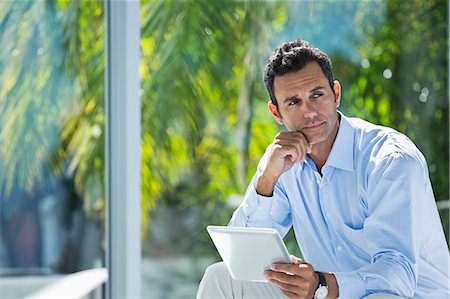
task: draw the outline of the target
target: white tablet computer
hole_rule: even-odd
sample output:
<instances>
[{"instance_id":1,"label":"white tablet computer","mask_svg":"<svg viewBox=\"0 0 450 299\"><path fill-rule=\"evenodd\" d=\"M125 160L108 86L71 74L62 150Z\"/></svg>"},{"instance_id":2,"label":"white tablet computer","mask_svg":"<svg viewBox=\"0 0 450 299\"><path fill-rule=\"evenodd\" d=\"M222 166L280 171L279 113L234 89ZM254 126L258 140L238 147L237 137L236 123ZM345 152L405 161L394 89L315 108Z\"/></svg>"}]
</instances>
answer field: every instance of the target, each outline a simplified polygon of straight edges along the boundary
<instances>
[{"instance_id":1,"label":"white tablet computer","mask_svg":"<svg viewBox=\"0 0 450 299\"><path fill-rule=\"evenodd\" d=\"M207 230L228 270L233 279L252 281L267 281L264 276L264 271L270 269L271 263L291 263L289 254L279 234L275 229L263 228L235 227L217 226L208 226Z\"/></svg>"}]
</instances>

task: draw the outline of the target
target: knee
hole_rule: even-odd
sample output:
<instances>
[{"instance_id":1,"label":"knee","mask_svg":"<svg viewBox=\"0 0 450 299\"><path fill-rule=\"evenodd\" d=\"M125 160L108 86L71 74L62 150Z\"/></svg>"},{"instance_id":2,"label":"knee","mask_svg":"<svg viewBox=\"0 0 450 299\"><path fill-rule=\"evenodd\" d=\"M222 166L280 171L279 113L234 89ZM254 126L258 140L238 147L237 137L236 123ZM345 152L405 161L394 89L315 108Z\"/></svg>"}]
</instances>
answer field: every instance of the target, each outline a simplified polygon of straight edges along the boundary
<instances>
[{"instance_id":1,"label":"knee","mask_svg":"<svg viewBox=\"0 0 450 299\"><path fill-rule=\"evenodd\" d=\"M372 294L365 297L362 299L407 299L404 297L402 297L390 294L380 293L375 293L377 294Z\"/></svg>"},{"instance_id":2,"label":"knee","mask_svg":"<svg viewBox=\"0 0 450 299\"><path fill-rule=\"evenodd\" d=\"M219 262L208 266L200 283L197 293L197 299L212 298L232 298L232 286L230 285L231 277L224 263L223 262Z\"/></svg>"},{"instance_id":3,"label":"knee","mask_svg":"<svg viewBox=\"0 0 450 299\"><path fill-rule=\"evenodd\" d=\"M210 279L222 281L224 279L230 277L230 275L226 266L223 262L218 262L207 267L204 274L204 279L206 279L210 280Z\"/></svg>"}]
</instances>

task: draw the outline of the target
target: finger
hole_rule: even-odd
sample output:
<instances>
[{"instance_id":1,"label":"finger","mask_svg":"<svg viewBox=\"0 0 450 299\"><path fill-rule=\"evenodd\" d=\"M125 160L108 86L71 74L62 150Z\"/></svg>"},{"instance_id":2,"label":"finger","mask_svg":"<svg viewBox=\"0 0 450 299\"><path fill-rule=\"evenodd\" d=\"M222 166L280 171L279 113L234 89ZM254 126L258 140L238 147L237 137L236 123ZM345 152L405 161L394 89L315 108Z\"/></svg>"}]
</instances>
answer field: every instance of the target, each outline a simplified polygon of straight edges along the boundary
<instances>
[{"instance_id":1,"label":"finger","mask_svg":"<svg viewBox=\"0 0 450 299\"><path fill-rule=\"evenodd\" d=\"M301 139L299 144L299 148L300 154L299 161L304 161L308 152L308 143L306 139Z\"/></svg>"},{"instance_id":2,"label":"finger","mask_svg":"<svg viewBox=\"0 0 450 299\"><path fill-rule=\"evenodd\" d=\"M280 290L287 298L292 299L308 299L313 298L313 296L309 296L306 292L302 292L299 294L294 293L287 291L281 290L280 288Z\"/></svg>"},{"instance_id":3,"label":"finger","mask_svg":"<svg viewBox=\"0 0 450 299\"><path fill-rule=\"evenodd\" d=\"M300 276L296 276L289 273L280 272L276 272L268 270L269 271L265 271L265 277L270 281L276 281L285 284L296 285L302 282L302 278Z\"/></svg>"},{"instance_id":4,"label":"finger","mask_svg":"<svg viewBox=\"0 0 450 299\"><path fill-rule=\"evenodd\" d=\"M308 144L306 140L304 139L282 139L279 138L275 139L274 144L280 146L277 148L281 150L285 150L288 152L285 152L283 158L289 156L291 156L290 160L294 163L304 160L307 154L307 150Z\"/></svg>"},{"instance_id":5,"label":"finger","mask_svg":"<svg viewBox=\"0 0 450 299\"><path fill-rule=\"evenodd\" d=\"M278 287L284 294L289 293L291 297L289 298L307 298L310 291L310 285L303 279L297 276L291 276L293 277L285 276L282 274L273 272L275 278L267 280L271 283ZM283 277L289 281L287 282L282 279Z\"/></svg>"},{"instance_id":6,"label":"finger","mask_svg":"<svg viewBox=\"0 0 450 299\"><path fill-rule=\"evenodd\" d=\"M290 259L292 264L296 264L297 265L301 262L303 262L303 260L293 255L290 255Z\"/></svg>"},{"instance_id":7,"label":"finger","mask_svg":"<svg viewBox=\"0 0 450 299\"><path fill-rule=\"evenodd\" d=\"M295 260L295 263L290 264L284 263L273 263L270 268L272 271L281 272L288 272L287 269L293 270L291 269L296 269L302 265L311 266L305 261L303 261L303 260L292 255L290 256L291 260Z\"/></svg>"},{"instance_id":8,"label":"finger","mask_svg":"<svg viewBox=\"0 0 450 299\"><path fill-rule=\"evenodd\" d=\"M279 132L275 137L275 139L287 141L290 143L295 143L302 142L306 144L308 144L308 141L304 134L300 132Z\"/></svg>"},{"instance_id":9,"label":"finger","mask_svg":"<svg viewBox=\"0 0 450 299\"><path fill-rule=\"evenodd\" d=\"M307 139L302 132L291 132L291 136L289 137L293 138L293 141L294 143L297 147L299 154L299 156L296 162L303 161L308 153L308 146L309 144Z\"/></svg>"},{"instance_id":10,"label":"finger","mask_svg":"<svg viewBox=\"0 0 450 299\"><path fill-rule=\"evenodd\" d=\"M280 288L280 290L284 295L290 299L293 299L298 298L298 295L294 293L288 291L282 290Z\"/></svg>"},{"instance_id":11,"label":"finger","mask_svg":"<svg viewBox=\"0 0 450 299\"><path fill-rule=\"evenodd\" d=\"M285 290L294 293L298 295L302 298L311 298L311 293L318 281L312 279L314 277L305 277L293 274L289 274L281 272L276 272L268 270L265 274L266 279L271 283L275 285L282 290ZM307 266L305 262L301 266Z\"/></svg>"},{"instance_id":12,"label":"finger","mask_svg":"<svg viewBox=\"0 0 450 299\"><path fill-rule=\"evenodd\" d=\"M274 273L269 279L269 276L267 277L269 282L277 286L280 290L285 291L287 291L294 294L300 294L298 293L302 291L299 286L300 285L293 282L293 277L286 277L282 278L283 275L279 273ZM288 283L287 280L292 280Z\"/></svg>"},{"instance_id":13,"label":"finger","mask_svg":"<svg viewBox=\"0 0 450 299\"><path fill-rule=\"evenodd\" d=\"M314 270L312 266L306 262L300 260L298 264L272 264L270 269L276 272L289 273L290 273L301 276L312 276L314 272Z\"/></svg>"},{"instance_id":14,"label":"finger","mask_svg":"<svg viewBox=\"0 0 450 299\"><path fill-rule=\"evenodd\" d=\"M273 144L275 144L274 149L274 153L278 155L281 158L289 158L291 162L296 163L300 156L300 153L297 145L289 144L290 143L283 141L277 141Z\"/></svg>"},{"instance_id":15,"label":"finger","mask_svg":"<svg viewBox=\"0 0 450 299\"><path fill-rule=\"evenodd\" d=\"M298 139L302 139L307 141L307 139L305 135L300 131L289 131L287 132L280 132L276 135L279 137L285 139L290 139L294 140Z\"/></svg>"}]
</instances>

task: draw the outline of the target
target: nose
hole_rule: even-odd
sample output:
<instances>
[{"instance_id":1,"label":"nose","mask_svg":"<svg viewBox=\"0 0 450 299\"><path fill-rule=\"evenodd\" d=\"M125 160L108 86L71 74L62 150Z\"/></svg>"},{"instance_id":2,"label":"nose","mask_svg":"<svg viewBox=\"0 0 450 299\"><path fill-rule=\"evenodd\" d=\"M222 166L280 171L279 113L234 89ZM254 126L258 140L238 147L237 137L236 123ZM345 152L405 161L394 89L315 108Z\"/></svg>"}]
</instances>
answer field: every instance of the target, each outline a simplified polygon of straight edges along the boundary
<instances>
[{"instance_id":1,"label":"nose","mask_svg":"<svg viewBox=\"0 0 450 299\"><path fill-rule=\"evenodd\" d=\"M306 102L304 106L304 115L305 119L314 119L317 115L317 113L312 104L308 102Z\"/></svg>"}]
</instances>

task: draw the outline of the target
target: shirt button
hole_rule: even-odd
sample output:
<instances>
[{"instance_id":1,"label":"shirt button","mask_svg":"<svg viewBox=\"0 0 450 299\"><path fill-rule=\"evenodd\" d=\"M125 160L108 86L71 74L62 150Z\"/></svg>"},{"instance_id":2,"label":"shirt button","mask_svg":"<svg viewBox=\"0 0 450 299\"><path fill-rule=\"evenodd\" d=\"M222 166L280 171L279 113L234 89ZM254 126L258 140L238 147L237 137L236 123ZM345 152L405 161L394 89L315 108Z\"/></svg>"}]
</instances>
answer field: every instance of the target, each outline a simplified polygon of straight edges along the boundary
<instances>
[{"instance_id":1,"label":"shirt button","mask_svg":"<svg viewBox=\"0 0 450 299\"><path fill-rule=\"evenodd\" d=\"M337 250L340 251L342 250L342 248L339 244L339 246L337 246Z\"/></svg>"}]
</instances>

